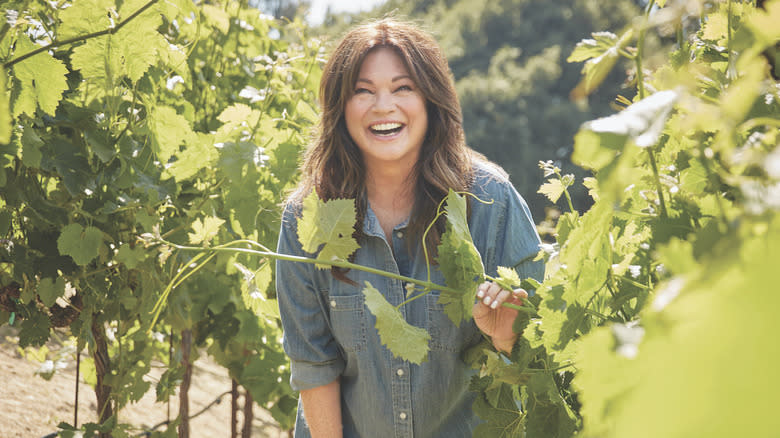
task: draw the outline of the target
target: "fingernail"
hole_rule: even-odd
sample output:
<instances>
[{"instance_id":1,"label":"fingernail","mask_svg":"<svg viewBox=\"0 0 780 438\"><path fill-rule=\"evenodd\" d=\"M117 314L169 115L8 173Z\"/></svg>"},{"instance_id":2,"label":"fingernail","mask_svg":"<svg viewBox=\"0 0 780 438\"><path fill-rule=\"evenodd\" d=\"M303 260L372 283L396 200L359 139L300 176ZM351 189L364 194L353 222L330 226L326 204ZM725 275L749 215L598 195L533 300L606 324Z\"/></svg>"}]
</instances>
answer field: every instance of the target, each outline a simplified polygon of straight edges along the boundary
<instances>
[{"instance_id":1,"label":"fingernail","mask_svg":"<svg viewBox=\"0 0 780 438\"><path fill-rule=\"evenodd\" d=\"M484 297L484 291L481 289L479 289L477 293L477 297L481 299L482 298Z\"/></svg>"},{"instance_id":2,"label":"fingernail","mask_svg":"<svg viewBox=\"0 0 780 438\"><path fill-rule=\"evenodd\" d=\"M492 309L496 309L498 305L498 301L494 301L490 306Z\"/></svg>"},{"instance_id":3,"label":"fingernail","mask_svg":"<svg viewBox=\"0 0 780 438\"><path fill-rule=\"evenodd\" d=\"M483 299L483 304L488 305L490 305L491 302L491 298L488 296Z\"/></svg>"}]
</instances>

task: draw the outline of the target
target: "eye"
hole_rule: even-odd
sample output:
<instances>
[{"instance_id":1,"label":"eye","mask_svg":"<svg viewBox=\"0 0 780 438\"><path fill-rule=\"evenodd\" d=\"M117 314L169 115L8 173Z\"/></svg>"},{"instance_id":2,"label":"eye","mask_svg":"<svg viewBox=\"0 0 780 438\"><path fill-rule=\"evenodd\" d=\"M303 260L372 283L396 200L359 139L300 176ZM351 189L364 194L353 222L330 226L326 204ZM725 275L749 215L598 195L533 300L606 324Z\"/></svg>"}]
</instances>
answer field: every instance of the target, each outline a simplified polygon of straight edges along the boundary
<instances>
[{"instance_id":1,"label":"eye","mask_svg":"<svg viewBox=\"0 0 780 438\"><path fill-rule=\"evenodd\" d=\"M354 92L354 94L358 94L371 93L369 92L371 91L366 88L357 88Z\"/></svg>"},{"instance_id":2,"label":"eye","mask_svg":"<svg viewBox=\"0 0 780 438\"><path fill-rule=\"evenodd\" d=\"M413 89L411 86L407 85L402 85L395 90L398 91L413 91Z\"/></svg>"}]
</instances>

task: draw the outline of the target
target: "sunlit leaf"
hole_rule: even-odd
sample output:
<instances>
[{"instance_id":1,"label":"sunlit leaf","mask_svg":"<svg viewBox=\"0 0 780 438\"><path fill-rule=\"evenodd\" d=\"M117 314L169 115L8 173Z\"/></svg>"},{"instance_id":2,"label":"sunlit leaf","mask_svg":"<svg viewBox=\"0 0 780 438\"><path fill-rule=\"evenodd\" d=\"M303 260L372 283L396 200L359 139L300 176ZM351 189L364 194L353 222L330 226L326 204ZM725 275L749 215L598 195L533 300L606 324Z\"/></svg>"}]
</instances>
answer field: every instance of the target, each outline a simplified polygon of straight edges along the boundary
<instances>
[{"instance_id":1,"label":"sunlit leaf","mask_svg":"<svg viewBox=\"0 0 780 438\"><path fill-rule=\"evenodd\" d=\"M517 273L514 269L502 266L497 266L497 272L499 276L498 283L503 289L511 291L520 286L521 280Z\"/></svg>"},{"instance_id":2,"label":"sunlit leaf","mask_svg":"<svg viewBox=\"0 0 780 438\"><path fill-rule=\"evenodd\" d=\"M68 72L66 66L60 61L47 52L42 52L14 65L13 70L14 76L21 82L21 91L14 105L13 112L15 116L25 113L31 117L35 116L34 110L35 105L39 106L42 111L53 117L62 97L62 93L68 88L65 76ZM20 55L28 53L38 48L27 36L22 36L17 40L16 53Z\"/></svg>"},{"instance_id":3,"label":"sunlit leaf","mask_svg":"<svg viewBox=\"0 0 780 438\"><path fill-rule=\"evenodd\" d=\"M298 237L304 251L311 253L316 253L322 244L324 245L316 258L323 260L347 260L352 253L360 247L352 236L356 220L356 213L354 200L346 199L336 199L325 202L321 201L314 191L304 199L302 216L298 222ZM318 268L324 269L329 266L322 264L317 264Z\"/></svg>"},{"instance_id":4,"label":"sunlit leaf","mask_svg":"<svg viewBox=\"0 0 780 438\"><path fill-rule=\"evenodd\" d=\"M670 90L658 92L635 103L617 114L588 122L584 124L582 129L591 131L598 134L611 134L623 137L626 141L630 139L639 147L649 147L655 144L662 131L667 118L679 96L677 92Z\"/></svg>"},{"instance_id":5,"label":"sunlit leaf","mask_svg":"<svg viewBox=\"0 0 780 438\"><path fill-rule=\"evenodd\" d=\"M780 20L780 2L776 1L763 2L763 10L757 9L747 17L747 24L758 38L762 44L766 46L774 44L780 39L780 26L777 25Z\"/></svg>"},{"instance_id":6,"label":"sunlit leaf","mask_svg":"<svg viewBox=\"0 0 780 438\"><path fill-rule=\"evenodd\" d=\"M172 156L176 155L179 151L179 147L184 143L190 143L195 144L197 141L189 122L173 108L166 106L159 106L154 109L150 118L150 128L153 134L153 146L156 154L162 163L167 163Z\"/></svg>"},{"instance_id":7,"label":"sunlit leaf","mask_svg":"<svg viewBox=\"0 0 780 438\"><path fill-rule=\"evenodd\" d=\"M560 179L556 178L552 178L545 183L539 188L538 193L545 195L552 203L556 203L564 191L564 187Z\"/></svg>"},{"instance_id":8,"label":"sunlit leaf","mask_svg":"<svg viewBox=\"0 0 780 438\"><path fill-rule=\"evenodd\" d=\"M195 244L200 244L207 243L217 235L225 222L223 219L216 217L206 217L201 221L200 217L194 221L192 225L193 232L188 234L190 243Z\"/></svg>"},{"instance_id":9,"label":"sunlit leaf","mask_svg":"<svg viewBox=\"0 0 780 438\"><path fill-rule=\"evenodd\" d=\"M63 9L59 11L59 18L62 23L58 30L59 37L63 39L76 37L107 29L112 25L112 20L111 13L115 6L114 0L75 0L72 6Z\"/></svg>"},{"instance_id":10,"label":"sunlit leaf","mask_svg":"<svg viewBox=\"0 0 780 438\"><path fill-rule=\"evenodd\" d=\"M588 95L600 85L611 71L620 56L620 51L629 43L634 33L630 30L619 37L609 32L599 32L593 34L594 39L586 39L577 44L572 54L567 58L568 62L586 61L582 71L583 75L582 79L572 92L573 98L581 98Z\"/></svg>"}]
</instances>

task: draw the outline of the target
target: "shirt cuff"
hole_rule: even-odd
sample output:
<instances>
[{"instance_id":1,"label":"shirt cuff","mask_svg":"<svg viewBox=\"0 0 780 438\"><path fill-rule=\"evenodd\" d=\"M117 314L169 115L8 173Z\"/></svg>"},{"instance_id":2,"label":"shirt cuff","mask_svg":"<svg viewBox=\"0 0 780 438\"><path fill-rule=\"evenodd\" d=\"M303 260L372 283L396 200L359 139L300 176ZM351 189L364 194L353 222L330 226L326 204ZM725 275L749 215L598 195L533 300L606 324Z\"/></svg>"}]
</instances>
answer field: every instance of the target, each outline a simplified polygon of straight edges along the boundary
<instances>
[{"instance_id":1,"label":"shirt cuff","mask_svg":"<svg viewBox=\"0 0 780 438\"><path fill-rule=\"evenodd\" d=\"M291 361L291 373L290 382L292 389L298 391L305 390L325 385L334 381L343 372L345 365L344 361L341 357L325 362L317 362L295 361Z\"/></svg>"}]
</instances>

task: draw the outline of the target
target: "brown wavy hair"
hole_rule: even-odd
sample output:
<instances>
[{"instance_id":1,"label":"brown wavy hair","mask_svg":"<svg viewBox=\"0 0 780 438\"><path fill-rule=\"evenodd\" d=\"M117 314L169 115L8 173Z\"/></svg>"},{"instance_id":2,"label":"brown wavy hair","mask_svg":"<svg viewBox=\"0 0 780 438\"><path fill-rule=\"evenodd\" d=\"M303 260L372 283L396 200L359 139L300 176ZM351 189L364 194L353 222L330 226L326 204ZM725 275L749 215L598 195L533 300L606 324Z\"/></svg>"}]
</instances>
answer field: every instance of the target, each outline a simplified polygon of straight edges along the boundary
<instances>
[{"instance_id":1,"label":"brown wavy hair","mask_svg":"<svg viewBox=\"0 0 780 438\"><path fill-rule=\"evenodd\" d=\"M348 132L345 119L345 106L353 94L362 63L370 52L380 47L393 48L403 61L413 80L425 99L428 119L428 126L418 161L413 171L415 196L407 232L411 242L422 237L426 228L436 216L438 205L451 188L457 191L468 191L473 179L472 161L485 159L466 145L462 124L462 114L449 65L439 46L432 36L414 24L391 18L385 18L355 27L345 35L331 55L325 67L320 84L321 119L313 141L306 153L301 167L302 179L290 201L299 201L314 189L322 200L341 198L356 199L357 219L355 237L360 241L362 237L362 224L367 210L366 171L361 153ZM440 220L427 236L429 252L434 253L444 227L444 221Z\"/></svg>"}]
</instances>

